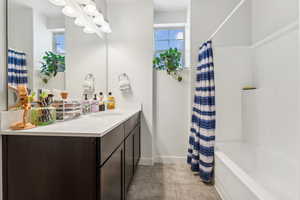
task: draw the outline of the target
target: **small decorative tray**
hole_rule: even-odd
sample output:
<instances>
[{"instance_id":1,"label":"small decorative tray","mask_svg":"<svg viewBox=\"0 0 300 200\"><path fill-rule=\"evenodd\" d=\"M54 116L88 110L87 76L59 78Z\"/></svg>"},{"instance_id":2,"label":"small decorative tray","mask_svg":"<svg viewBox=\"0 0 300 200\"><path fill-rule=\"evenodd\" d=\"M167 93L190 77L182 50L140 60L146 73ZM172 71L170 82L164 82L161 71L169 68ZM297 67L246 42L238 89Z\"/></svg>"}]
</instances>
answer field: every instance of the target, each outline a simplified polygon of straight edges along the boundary
<instances>
[{"instance_id":1,"label":"small decorative tray","mask_svg":"<svg viewBox=\"0 0 300 200\"><path fill-rule=\"evenodd\" d=\"M80 116L82 111L80 102L75 100L61 100L57 101L53 101L55 102L52 104L56 109L56 119L59 121L65 121L67 120L76 118Z\"/></svg>"}]
</instances>

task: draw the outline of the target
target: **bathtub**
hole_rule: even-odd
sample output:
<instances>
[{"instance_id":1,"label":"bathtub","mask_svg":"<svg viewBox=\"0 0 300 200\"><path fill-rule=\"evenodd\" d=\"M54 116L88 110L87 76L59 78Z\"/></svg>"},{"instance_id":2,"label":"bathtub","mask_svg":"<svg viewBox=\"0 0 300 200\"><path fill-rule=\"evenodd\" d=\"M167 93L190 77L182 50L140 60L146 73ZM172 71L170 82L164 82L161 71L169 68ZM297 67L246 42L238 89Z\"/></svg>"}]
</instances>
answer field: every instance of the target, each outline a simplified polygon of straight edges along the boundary
<instances>
[{"instance_id":1,"label":"bathtub","mask_svg":"<svg viewBox=\"0 0 300 200\"><path fill-rule=\"evenodd\" d=\"M298 181L295 173L298 169L296 159L290 159L276 153L251 144L240 142L231 142L229 143L219 143L216 145L215 160L215 185L216 189L222 198L224 200L298 200Z\"/></svg>"}]
</instances>

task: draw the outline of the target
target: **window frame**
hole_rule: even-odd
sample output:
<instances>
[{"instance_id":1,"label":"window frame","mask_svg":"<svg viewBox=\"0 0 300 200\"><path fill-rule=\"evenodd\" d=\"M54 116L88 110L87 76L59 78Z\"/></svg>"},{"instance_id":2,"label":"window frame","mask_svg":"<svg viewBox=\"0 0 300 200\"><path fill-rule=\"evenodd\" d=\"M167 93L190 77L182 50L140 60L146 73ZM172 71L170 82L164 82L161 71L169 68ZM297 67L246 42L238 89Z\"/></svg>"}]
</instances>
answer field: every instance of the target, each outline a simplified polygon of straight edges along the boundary
<instances>
[{"instance_id":1,"label":"window frame","mask_svg":"<svg viewBox=\"0 0 300 200\"><path fill-rule=\"evenodd\" d=\"M166 50L156 50L156 41L171 41L170 39L166 40L156 40L155 34L156 32L156 30L179 30L177 29L183 30L183 49L179 51L182 53L182 57L183 63L182 68L186 68L186 24L182 23L177 23L179 24L155 24L154 27L153 42L154 40L154 58L157 53L161 53L165 51Z\"/></svg>"},{"instance_id":2,"label":"window frame","mask_svg":"<svg viewBox=\"0 0 300 200\"><path fill-rule=\"evenodd\" d=\"M56 35L60 35L63 34L65 39L65 31L55 31L57 32L53 32L52 35L52 51L57 54L61 55L65 55L66 53L67 52L62 53L58 53L57 51L57 47L56 43L57 45L55 38Z\"/></svg>"}]
</instances>

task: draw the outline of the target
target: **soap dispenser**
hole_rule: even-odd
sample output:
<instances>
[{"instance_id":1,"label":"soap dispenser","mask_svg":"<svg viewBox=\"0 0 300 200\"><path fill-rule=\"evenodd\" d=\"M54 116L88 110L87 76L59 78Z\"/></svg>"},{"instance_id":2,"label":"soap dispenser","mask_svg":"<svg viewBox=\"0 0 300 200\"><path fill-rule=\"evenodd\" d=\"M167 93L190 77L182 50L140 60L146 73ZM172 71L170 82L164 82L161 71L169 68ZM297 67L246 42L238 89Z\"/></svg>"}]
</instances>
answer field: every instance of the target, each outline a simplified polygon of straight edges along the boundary
<instances>
[{"instance_id":1,"label":"soap dispenser","mask_svg":"<svg viewBox=\"0 0 300 200\"><path fill-rule=\"evenodd\" d=\"M112 92L109 92L109 94L107 100L107 108L108 110L112 110L115 109L115 103L116 105L115 99L116 98L112 96Z\"/></svg>"},{"instance_id":2,"label":"soap dispenser","mask_svg":"<svg viewBox=\"0 0 300 200\"><path fill-rule=\"evenodd\" d=\"M93 112L94 113L99 111L99 106L98 108L99 105L97 97L97 94L94 94L94 98L91 103L91 112Z\"/></svg>"},{"instance_id":3,"label":"soap dispenser","mask_svg":"<svg viewBox=\"0 0 300 200\"><path fill-rule=\"evenodd\" d=\"M99 95L100 95L99 98L99 111L102 112L100 111L105 111L105 106L104 97L102 92L100 92Z\"/></svg>"},{"instance_id":4,"label":"soap dispenser","mask_svg":"<svg viewBox=\"0 0 300 200\"><path fill-rule=\"evenodd\" d=\"M87 114L91 112L91 104L89 100L88 99L88 94L85 94L85 96L84 100L82 104L82 112L83 114Z\"/></svg>"}]
</instances>

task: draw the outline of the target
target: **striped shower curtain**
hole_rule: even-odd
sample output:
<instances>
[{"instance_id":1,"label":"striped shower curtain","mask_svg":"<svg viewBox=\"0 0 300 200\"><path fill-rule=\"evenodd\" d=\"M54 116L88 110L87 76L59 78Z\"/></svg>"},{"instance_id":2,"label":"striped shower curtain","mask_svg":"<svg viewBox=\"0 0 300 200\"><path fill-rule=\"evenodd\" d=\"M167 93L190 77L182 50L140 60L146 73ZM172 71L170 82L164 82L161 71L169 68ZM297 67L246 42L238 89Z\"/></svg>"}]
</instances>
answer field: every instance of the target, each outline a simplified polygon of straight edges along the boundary
<instances>
[{"instance_id":1,"label":"striped shower curtain","mask_svg":"<svg viewBox=\"0 0 300 200\"><path fill-rule=\"evenodd\" d=\"M215 127L216 123L215 118L215 95L214 72L212 41L208 41L207 43L203 44L199 51L199 55L198 59L199 63L197 67L197 76L195 93L193 107L192 120L192 124L190 132L189 142L188 157L187 161L191 166L192 171L198 172L202 181L210 183L213 179L214 155L215 131Z\"/></svg>"},{"instance_id":2,"label":"striped shower curtain","mask_svg":"<svg viewBox=\"0 0 300 200\"><path fill-rule=\"evenodd\" d=\"M15 87L19 85L27 85L28 83L28 79L26 61L26 54L22 52L19 52L15 50L11 49L9 49L8 52L8 85L11 87Z\"/></svg>"}]
</instances>

